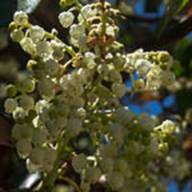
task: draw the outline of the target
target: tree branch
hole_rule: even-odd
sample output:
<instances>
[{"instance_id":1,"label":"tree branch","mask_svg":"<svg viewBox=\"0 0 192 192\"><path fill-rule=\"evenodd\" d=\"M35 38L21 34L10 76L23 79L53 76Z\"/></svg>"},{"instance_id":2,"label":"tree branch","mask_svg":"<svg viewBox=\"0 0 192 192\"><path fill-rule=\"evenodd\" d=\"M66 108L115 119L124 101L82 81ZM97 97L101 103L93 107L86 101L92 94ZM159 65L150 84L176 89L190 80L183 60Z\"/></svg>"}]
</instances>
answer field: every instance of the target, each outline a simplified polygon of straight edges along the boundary
<instances>
[{"instance_id":1,"label":"tree branch","mask_svg":"<svg viewBox=\"0 0 192 192\"><path fill-rule=\"evenodd\" d=\"M155 50L162 49L169 44L173 43L182 38L188 34L192 31L192 16L188 18L188 19L181 23L178 22L173 24L173 25L163 32L159 39L155 38L151 39L148 38L146 39L142 42L138 42L138 43L134 45L129 47L129 52L131 49L131 51L139 48L143 48L146 50L151 50L151 49Z\"/></svg>"}]
</instances>

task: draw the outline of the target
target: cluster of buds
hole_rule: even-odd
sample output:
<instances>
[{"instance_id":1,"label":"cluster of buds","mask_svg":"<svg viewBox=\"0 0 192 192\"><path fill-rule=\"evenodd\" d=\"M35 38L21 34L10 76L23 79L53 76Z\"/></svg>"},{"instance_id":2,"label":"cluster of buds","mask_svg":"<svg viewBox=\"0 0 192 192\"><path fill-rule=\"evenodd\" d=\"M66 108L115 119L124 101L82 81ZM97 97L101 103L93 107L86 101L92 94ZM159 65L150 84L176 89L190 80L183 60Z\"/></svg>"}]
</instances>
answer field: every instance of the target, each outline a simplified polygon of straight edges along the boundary
<instances>
[{"instance_id":1,"label":"cluster of buds","mask_svg":"<svg viewBox=\"0 0 192 192\"><path fill-rule=\"evenodd\" d=\"M75 172L80 175L80 189L85 192L91 191L91 186L97 183L101 183L114 191L145 191L143 189L158 188L158 170L154 169L158 158L165 158L168 150L169 139L175 131L175 123L166 120L162 125L157 126L158 121L148 115L137 116L127 107L122 106L120 99L129 91L133 92L145 89L154 89L171 82L174 78L170 70L171 58L168 53L163 51L153 52L138 51L130 54L125 53L122 45L117 39L118 28L115 18L120 13L107 2L98 2L82 6L77 1L61 1L61 5L70 6L68 10L59 14L58 18L62 26L69 31L70 46L58 38L55 29L50 33L40 27L29 22L27 14L23 12L16 12L10 27L12 39L20 44L23 50L32 56L27 64L28 76L13 85L9 85L7 89L10 97L5 102L5 110L12 115L15 120L15 125L12 132L19 155L26 160L29 171L38 171L43 172L46 178L50 178L48 184L51 188L59 175L58 170L72 165ZM122 73L127 73L132 77L135 73L139 73L139 80L133 80L133 89L128 90L123 81Z\"/></svg>"}]
</instances>

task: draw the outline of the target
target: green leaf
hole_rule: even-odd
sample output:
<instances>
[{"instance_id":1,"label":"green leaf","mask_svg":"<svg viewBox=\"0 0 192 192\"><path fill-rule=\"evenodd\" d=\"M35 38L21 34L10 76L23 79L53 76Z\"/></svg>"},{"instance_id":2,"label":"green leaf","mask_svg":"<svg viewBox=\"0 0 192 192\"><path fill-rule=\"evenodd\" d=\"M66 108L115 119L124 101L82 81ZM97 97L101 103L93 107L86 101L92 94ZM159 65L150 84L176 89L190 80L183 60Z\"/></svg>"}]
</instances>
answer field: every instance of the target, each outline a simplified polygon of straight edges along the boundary
<instances>
[{"instance_id":1,"label":"green leaf","mask_svg":"<svg viewBox=\"0 0 192 192\"><path fill-rule=\"evenodd\" d=\"M176 15L177 14L181 11L182 11L185 6L186 6L189 1L190 0L164 0L165 4L168 9L168 14L172 15Z\"/></svg>"},{"instance_id":2,"label":"green leaf","mask_svg":"<svg viewBox=\"0 0 192 192\"><path fill-rule=\"evenodd\" d=\"M166 15L165 19L163 19L160 25L159 33L159 37L161 34L164 30L172 18L174 17L183 10L183 9L187 4L190 1L188 0L164 0L164 3L166 7Z\"/></svg>"},{"instance_id":3,"label":"green leaf","mask_svg":"<svg viewBox=\"0 0 192 192\"><path fill-rule=\"evenodd\" d=\"M177 11L178 12L182 11L185 6L186 6L189 1L190 0L182 0L180 5Z\"/></svg>"}]
</instances>

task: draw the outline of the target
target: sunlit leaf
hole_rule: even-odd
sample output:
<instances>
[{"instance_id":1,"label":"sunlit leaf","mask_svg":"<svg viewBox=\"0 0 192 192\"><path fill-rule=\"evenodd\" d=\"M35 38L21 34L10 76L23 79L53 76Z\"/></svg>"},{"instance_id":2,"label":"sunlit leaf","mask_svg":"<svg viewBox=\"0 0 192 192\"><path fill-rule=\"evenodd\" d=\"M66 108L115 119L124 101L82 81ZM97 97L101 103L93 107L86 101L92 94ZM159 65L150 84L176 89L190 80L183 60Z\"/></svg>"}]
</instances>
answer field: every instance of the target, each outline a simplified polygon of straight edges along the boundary
<instances>
[{"instance_id":1,"label":"sunlit leaf","mask_svg":"<svg viewBox=\"0 0 192 192\"><path fill-rule=\"evenodd\" d=\"M162 30L163 32L165 28L172 18L174 17L183 10L183 9L187 4L190 1L188 0L164 0L164 2L166 9L166 16L163 20L160 27L159 34L160 36L162 32Z\"/></svg>"},{"instance_id":2,"label":"sunlit leaf","mask_svg":"<svg viewBox=\"0 0 192 192\"><path fill-rule=\"evenodd\" d=\"M17 5L18 8L16 9L24 11L28 13L31 13L36 7L40 2L42 0L18 0L18 7Z\"/></svg>"}]
</instances>

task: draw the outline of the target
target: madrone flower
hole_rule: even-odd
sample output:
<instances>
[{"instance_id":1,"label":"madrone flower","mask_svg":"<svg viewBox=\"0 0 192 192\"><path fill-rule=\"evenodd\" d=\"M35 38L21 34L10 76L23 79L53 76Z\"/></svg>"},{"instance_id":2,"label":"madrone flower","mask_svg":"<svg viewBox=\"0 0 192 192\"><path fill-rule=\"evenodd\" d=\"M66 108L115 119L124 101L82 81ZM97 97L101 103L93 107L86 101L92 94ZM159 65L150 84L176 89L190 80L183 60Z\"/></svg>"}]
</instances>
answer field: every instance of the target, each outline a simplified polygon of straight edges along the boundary
<instances>
[{"instance_id":1,"label":"madrone flower","mask_svg":"<svg viewBox=\"0 0 192 192\"><path fill-rule=\"evenodd\" d=\"M69 45L57 36L58 32L54 30L50 33L39 26L31 24L26 13L19 11L14 14L13 22L10 24L11 36L13 40L19 43L23 50L33 58L27 63L28 76L20 79L16 84L7 86L8 97L5 103L5 111L13 116L15 124L11 133L16 142L16 147L20 157L26 159L26 164L29 171L37 171L42 172L43 180L41 191L52 190L55 182L68 168L73 169L73 174L79 175L71 178L80 178L79 187L85 192L91 191L95 184L99 183L110 190L119 191L144 191L149 189L159 191L159 182L150 165L157 167L159 157L166 162L171 136L175 131L175 124L169 120L163 122L160 126L153 117L144 115L138 116L129 109L121 104L120 100L127 93L133 93L144 90L153 90L163 86L173 80L174 76L169 67L171 59L170 55L166 51L146 52L140 49L132 53L125 53L123 45L117 40L118 26L114 18L119 14L108 2L97 2L83 6L76 1L61 0L60 4L66 8L58 17L60 23L68 32L70 41ZM122 74L128 74L133 86L130 90L126 88ZM139 73L139 79L134 79L134 73Z\"/></svg>"}]
</instances>

